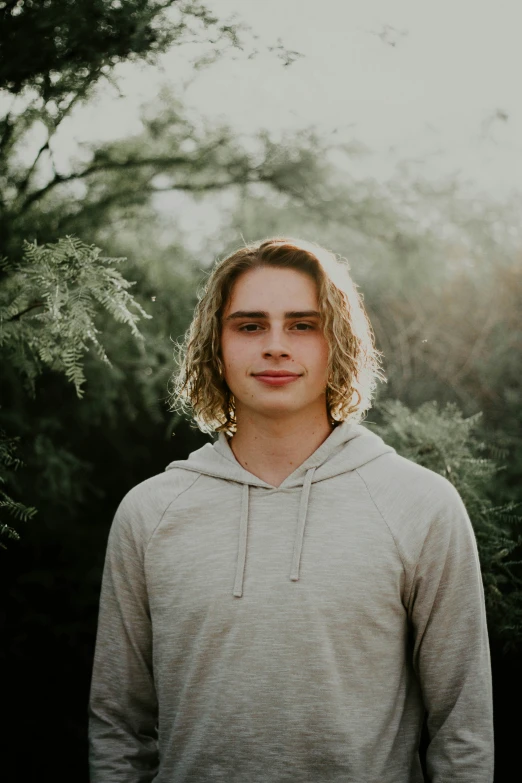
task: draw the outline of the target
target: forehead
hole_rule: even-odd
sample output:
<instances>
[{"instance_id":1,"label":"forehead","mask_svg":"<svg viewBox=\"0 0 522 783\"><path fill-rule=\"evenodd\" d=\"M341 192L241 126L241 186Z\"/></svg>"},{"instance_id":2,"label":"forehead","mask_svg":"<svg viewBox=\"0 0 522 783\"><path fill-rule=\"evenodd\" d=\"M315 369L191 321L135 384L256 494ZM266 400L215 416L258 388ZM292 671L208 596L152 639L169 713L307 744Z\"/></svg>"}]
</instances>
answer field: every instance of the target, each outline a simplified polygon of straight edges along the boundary
<instances>
[{"instance_id":1,"label":"forehead","mask_svg":"<svg viewBox=\"0 0 522 783\"><path fill-rule=\"evenodd\" d=\"M309 310L318 309L317 289L315 282L308 274L292 269L285 269L270 267L262 267L246 271L234 282L224 315L234 310L247 310L256 311L261 310L274 313L292 310Z\"/></svg>"}]
</instances>

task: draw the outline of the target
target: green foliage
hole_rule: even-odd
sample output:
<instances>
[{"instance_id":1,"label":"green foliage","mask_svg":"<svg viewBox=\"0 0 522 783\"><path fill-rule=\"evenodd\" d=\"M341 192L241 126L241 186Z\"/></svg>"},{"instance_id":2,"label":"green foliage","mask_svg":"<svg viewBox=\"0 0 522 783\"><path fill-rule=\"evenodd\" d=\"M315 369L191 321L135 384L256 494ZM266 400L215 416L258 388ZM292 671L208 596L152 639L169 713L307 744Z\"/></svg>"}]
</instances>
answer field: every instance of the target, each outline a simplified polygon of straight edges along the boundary
<instances>
[{"instance_id":1,"label":"green foliage","mask_svg":"<svg viewBox=\"0 0 522 783\"><path fill-rule=\"evenodd\" d=\"M501 505L494 504L489 496L493 479L502 468L490 457L484 455L489 451L477 432L477 426L481 418L481 414L465 418L458 407L451 402L441 409L435 401L424 404L413 411L399 400L383 402L376 409L382 421L376 428L383 439L395 448L399 454L444 476L457 488L469 513L475 532L479 551L490 627L493 633L510 643L522 640L522 517L514 513L518 506L512 502Z\"/></svg>"},{"instance_id":2,"label":"green foliage","mask_svg":"<svg viewBox=\"0 0 522 783\"><path fill-rule=\"evenodd\" d=\"M71 94L81 92L121 61L151 59L174 44L212 37L214 45L223 42L238 46L240 25L221 21L201 2L170 0L44 0L4 0L0 4L0 88L15 94L30 86L46 101L52 100L58 103Z\"/></svg>"},{"instance_id":3,"label":"green foliage","mask_svg":"<svg viewBox=\"0 0 522 783\"><path fill-rule=\"evenodd\" d=\"M143 339L136 325L140 318L151 318L128 291L132 284L114 267L125 259L103 258L98 248L86 245L78 239L67 237L53 244L41 246L25 242L25 252L21 261L12 263L3 262L4 276L0 290L0 350L4 366L22 378L27 391L35 395L35 380L47 369L62 373L74 386L78 397L82 397L85 378L83 365L86 352L92 347L98 358L110 366L110 361L98 336L100 331L95 324L101 312L105 311L112 320L127 327L134 339ZM15 456L15 446L21 438L9 438L2 429L0 433L0 470L19 467L22 461ZM35 509L13 499L0 489L0 509L19 521L25 521L34 515ZM0 535L16 538L19 534L2 519L0 523ZM41 446L41 437L35 439L36 454ZM7 475L2 472L0 478L2 485L6 483ZM45 466L49 471L53 459Z\"/></svg>"},{"instance_id":4,"label":"green foliage","mask_svg":"<svg viewBox=\"0 0 522 783\"><path fill-rule=\"evenodd\" d=\"M154 202L166 194L183 194L194 203L225 192L229 197L257 187L274 200L278 195L286 202L311 200L316 202L331 172L331 168L324 159L324 146L313 133L300 133L277 144L263 131L245 145L225 123L207 123L189 118L183 105L170 90L164 90L158 101L144 108L141 119L142 130L134 135L111 142L83 147L84 162L75 166L67 173L46 170L43 159L37 162L33 171L21 171L19 162L14 160L10 170L11 187L0 188L11 237L4 240L6 254L13 254L13 242L30 231L42 242L53 241L55 237L70 233L80 236L90 236L102 226L107 234L116 224L119 232L134 222L155 219Z\"/></svg>"},{"instance_id":5,"label":"green foliage","mask_svg":"<svg viewBox=\"0 0 522 783\"><path fill-rule=\"evenodd\" d=\"M76 238L67 237L55 243L41 246L25 242L25 254L21 261L5 267L8 273L0 291L0 346L11 362L26 379L30 391L34 394L34 381L45 367L63 373L74 385L79 398L83 395L82 386L85 381L81 360L89 347L93 347L101 360L110 363L106 353L98 338L99 329L95 325L98 309L104 308L116 322L126 324L136 339L141 337L136 325L139 318L151 318L127 290L134 284L125 279L115 267L126 259L102 258L100 249L85 244Z\"/></svg>"},{"instance_id":6,"label":"green foliage","mask_svg":"<svg viewBox=\"0 0 522 783\"><path fill-rule=\"evenodd\" d=\"M5 521L4 515L7 513L16 520L25 522L33 517L36 513L35 507L29 507L20 502L13 500L3 489L7 480L8 471L17 469L23 465L22 460L16 456L16 450L20 437L8 438L4 430L0 429L0 538L5 537L9 539L18 539L19 535L17 531ZM0 547L5 548L4 544L0 540Z\"/></svg>"},{"instance_id":7,"label":"green foliage","mask_svg":"<svg viewBox=\"0 0 522 783\"><path fill-rule=\"evenodd\" d=\"M39 506L67 504L69 513L85 492L96 492L86 477L92 464L78 456L91 425L118 427L124 421L143 420L173 429L160 408L170 370L172 347L168 336L173 329L176 340L185 327L192 296L190 284L172 242L161 245L152 231L151 242L143 242L145 226L157 224L151 198L166 190L203 194L266 178L258 159L240 147L228 128L197 127L185 118L182 106L163 95L163 108L145 116L142 135L91 149L89 161L70 161L65 171L57 167L53 149L62 121L91 96L101 80L111 81L117 64L141 60L151 64L172 45L201 44L192 60L195 69L210 64L227 49L243 50L249 39L249 29L234 19L221 19L202 2L179 0L44 0L8 0L0 3L0 208L2 220L0 284L0 350L4 363L0 424L10 433L20 433L22 450L32 447L24 460L34 480L10 476L21 498L38 485ZM122 258L102 258L99 250L67 235L97 239L103 235L101 246L121 245L120 237L132 234L136 277L141 288L136 299L128 293L131 285L115 267ZM95 381L98 394L73 412L73 405L57 378L61 373L82 398L86 378ZM164 285L153 280L159 263L170 264L173 257L181 264ZM150 318L144 309L151 304L159 319L141 335L136 321ZM267 48L288 64L299 55L279 45ZM57 418L55 394L66 401ZM141 238L136 236L135 223L142 225ZM63 421L67 415L74 421L67 429ZM22 510L9 500L12 514ZM48 477L41 485L35 475ZM117 366L108 361L117 355ZM141 247L141 259L134 251Z\"/></svg>"},{"instance_id":8,"label":"green foliage","mask_svg":"<svg viewBox=\"0 0 522 783\"><path fill-rule=\"evenodd\" d=\"M220 18L201 0L44 0L0 0L0 207L3 229L0 239L0 254L18 258L22 238L48 242L69 233L79 235L78 226L62 225L81 212L77 189L66 185L87 180L92 191L100 190L85 206L88 214L94 211L99 222L104 209L106 216L112 204L141 203L155 189L149 184L155 175L176 174L176 166L182 182L174 175L172 189L198 190L221 188L242 179L246 155L240 150L233 156L234 146L227 137L222 145L219 133L206 132L210 145L197 138L195 155L186 154L176 142L179 132L167 136L168 143L140 151L136 144L123 144L120 156L116 144L93 152L92 160L83 165L71 160L64 168L56 165L56 135L67 117L94 94L95 88L104 80L118 92L118 64L133 62L155 63L159 55L174 46L190 45L186 52L195 70L209 65L229 50L247 57L256 55L255 36L245 24L235 18ZM267 49L287 65L296 59L299 53L286 50L280 41ZM60 192L61 218L48 202L42 209L41 200L57 188ZM118 186L124 178L130 193ZM177 117L176 132L184 127ZM224 148L223 162L219 156L219 146ZM105 184L100 181L100 174L107 175ZM248 165L250 177L256 166ZM212 168L211 161L217 161L217 170ZM117 182L109 182L113 173Z\"/></svg>"},{"instance_id":9,"label":"green foliage","mask_svg":"<svg viewBox=\"0 0 522 783\"><path fill-rule=\"evenodd\" d=\"M56 169L53 148L54 139L63 122L77 106L89 98L100 80L110 80L117 63L142 60L152 61L170 46L191 42L207 43L215 57L226 45L239 46L241 25L220 20L200 2L178 2L174 0L47 0L4 0L0 5L0 212L2 222L0 254L19 259L23 238L48 242L73 231L59 231L50 219L34 209L46 230L38 231L36 216L26 217L27 210L38 201L50 181L53 185L68 177ZM41 139L40 146L34 149L35 140Z\"/></svg>"}]
</instances>

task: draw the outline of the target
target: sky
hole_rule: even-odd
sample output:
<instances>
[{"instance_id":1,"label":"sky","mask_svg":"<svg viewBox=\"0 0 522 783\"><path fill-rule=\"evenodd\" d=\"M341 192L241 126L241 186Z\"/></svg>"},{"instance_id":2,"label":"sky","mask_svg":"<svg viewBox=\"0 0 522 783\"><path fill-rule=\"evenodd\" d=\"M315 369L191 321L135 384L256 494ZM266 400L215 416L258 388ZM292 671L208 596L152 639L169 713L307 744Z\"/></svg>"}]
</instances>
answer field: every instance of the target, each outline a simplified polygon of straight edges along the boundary
<instances>
[{"instance_id":1,"label":"sky","mask_svg":"<svg viewBox=\"0 0 522 783\"><path fill-rule=\"evenodd\" d=\"M277 60L266 57L236 66L224 61L203 76L193 88L192 99L209 114L222 114L243 130L253 130L263 124L287 129L312 124L363 143L372 154L365 156L364 166L380 179L389 176L403 160L412 160L431 177L462 173L462 178L500 195L522 189L522 47L520 43L522 4L516 0L413 0L266 0L262 3L229 1L212 4L228 11L241 9L242 16L267 40L276 33L288 47L304 53L293 65L282 69ZM216 84L231 87L216 90Z\"/></svg>"},{"instance_id":2,"label":"sky","mask_svg":"<svg viewBox=\"0 0 522 783\"><path fill-rule=\"evenodd\" d=\"M220 18L235 14L257 33L260 53L253 59L224 57L190 81L192 59L198 47L177 47L154 66L126 65L118 71L121 97L105 86L90 105L79 110L64 126L59 137L59 155L64 162L79 142L120 137L139 130L139 108L166 84L178 89L186 78L182 99L192 113L228 123L240 134L249 134L266 127L275 135L312 126L333 140L357 142L366 152L350 161L350 174L385 181L407 167L422 177L436 181L455 176L468 190L501 199L522 191L522 47L520 43L522 4L517 0L291 0L208 0L207 4ZM302 54L288 67L267 48L281 39L285 46Z\"/></svg>"}]
</instances>

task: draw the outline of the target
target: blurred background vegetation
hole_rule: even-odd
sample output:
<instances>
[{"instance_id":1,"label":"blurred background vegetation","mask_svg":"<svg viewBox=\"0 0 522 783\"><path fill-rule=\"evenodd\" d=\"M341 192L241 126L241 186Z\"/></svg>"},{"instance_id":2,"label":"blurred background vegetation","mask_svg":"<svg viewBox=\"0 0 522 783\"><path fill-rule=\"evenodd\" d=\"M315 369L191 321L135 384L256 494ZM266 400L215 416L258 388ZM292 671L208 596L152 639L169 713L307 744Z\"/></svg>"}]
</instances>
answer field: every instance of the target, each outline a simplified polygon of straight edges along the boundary
<instances>
[{"instance_id":1,"label":"blurred background vegetation","mask_svg":"<svg viewBox=\"0 0 522 783\"><path fill-rule=\"evenodd\" d=\"M42 779L86 781L86 710L102 566L108 531L116 505L130 488L201 445L207 438L167 409L168 380L173 368L173 343L183 335L209 264L244 242L275 234L311 239L348 258L368 309L388 377L366 422L404 455L442 473L458 487L470 512L480 548L493 654L498 757L496 782L511 780L520 766L516 742L520 728L522 626L521 551L522 389L522 244L519 197L501 203L465 194L455 180L436 184L402 172L382 186L372 179L350 178L338 160L356 155L356 149L304 128L276 139L265 127L246 139L224 123L195 121L174 81L143 109L139 131L120 139L89 144L65 167L57 164L54 140L76 108L92 100L100 83L113 80L119 64L143 61L153 64L162 53L197 42L201 46L191 64L196 75L232 52L249 59L258 53L255 33L240 21L221 18L203 3L150 0L1 0L0 5L0 354L2 363L0 414L0 567L3 689L13 691L6 710L10 782ZM218 216L215 230L194 249L183 228L184 210L208 205ZM277 41L267 49L284 69L300 55ZM181 194L180 207L169 214L157 209L157 196L166 193Z\"/></svg>"}]
</instances>

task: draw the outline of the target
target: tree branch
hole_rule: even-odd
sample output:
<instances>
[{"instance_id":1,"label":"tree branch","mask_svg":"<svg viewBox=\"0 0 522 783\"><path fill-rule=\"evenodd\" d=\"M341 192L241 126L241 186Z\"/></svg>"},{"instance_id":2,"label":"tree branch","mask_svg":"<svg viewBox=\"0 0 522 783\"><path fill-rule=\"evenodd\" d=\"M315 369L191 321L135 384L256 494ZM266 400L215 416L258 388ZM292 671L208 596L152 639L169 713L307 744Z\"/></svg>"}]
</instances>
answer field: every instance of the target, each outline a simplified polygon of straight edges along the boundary
<instances>
[{"instance_id":1,"label":"tree branch","mask_svg":"<svg viewBox=\"0 0 522 783\"><path fill-rule=\"evenodd\" d=\"M45 143L41 146L36 155L33 161L20 184L18 190L21 195L26 192L39 160L41 156L45 151L49 149L49 142L51 137L49 135Z\"/></svg>"},{"instance_id":2,"label":"tree branch","mask_svg":"<svg viewBox=\"0 0 522 783\"><path fill-rule=\"evenodd\" d=\"M121 161L108 161L102 165L98 164L93 164L89 166L82 171L66 175L56 174L54 178L44 186L38 190L30 194L21 205L19 212L24 213L35 202L39 200L45 195L59 185L70 182L84 179L92 174L114 170L123 170L131 168L138 168L148 166L165 167L192 163L191 159L184 157L155 157L142 159Z\"/></svg>"},{"instance_id":3,"label":"tree branch","mask_svg":"<svg viewBox=\"0 0 522 783\"><path fill-rule=\"evenodd\" d=\"M158 188L149 185L139 188L139 195L152 195L156 193L173 192L179 191L184 192L214 191L242 184L250 184L260 182L260 178L243 180L231 179L225 182L208 182L197 185L190 182L180 183L170 186ZM127 190L121 191L114 191L104 198L87 204L82 203L80 214L84 215L106 209L115 204L124 207L133 207L135 192ZM65 216L59 220L56 229L58 233L68 232L68 221L75 221L79 213L72 213Z\"/></svg>"},{"instance_id":4,"label":"tree branch","mask_svg":"<svg viewBox=\"0 0 522 783\"><path fill-rule=\"evenodd\" d=\"M0 154L8 143L13 134L14 127L11 121L11 116L8 112L2 121L3 126L3 130L0 139Z\"/></svg>"},{"instance_id":5,"label":"tree branch","mask_svg":"<svg viewBox=\"0 0 522 783\"><path fill-rule=\"evenodd\" d=\"M15 321L20 319L23 315L32 310L36 308L44 306L46 304L43 302L34 302L26 308L13 316L6 321L8 322Z\"/></svg>"},{"instance_id":6,"label":"tree branch","mask_svg":"<svg viewBox=\"0 0 522 783\"><path fill-rule=\"evenodd\" d=\"M156 193L176 191L194 192L211 191L228 188L237 185L245 185L263 182L262 178L256 177L239 177L230 179L226 181L195 183L189 181L176 183L169 186L161 187L150 187L140 192L147 192L152 194Z\"/></svg>"}]
</instances>

